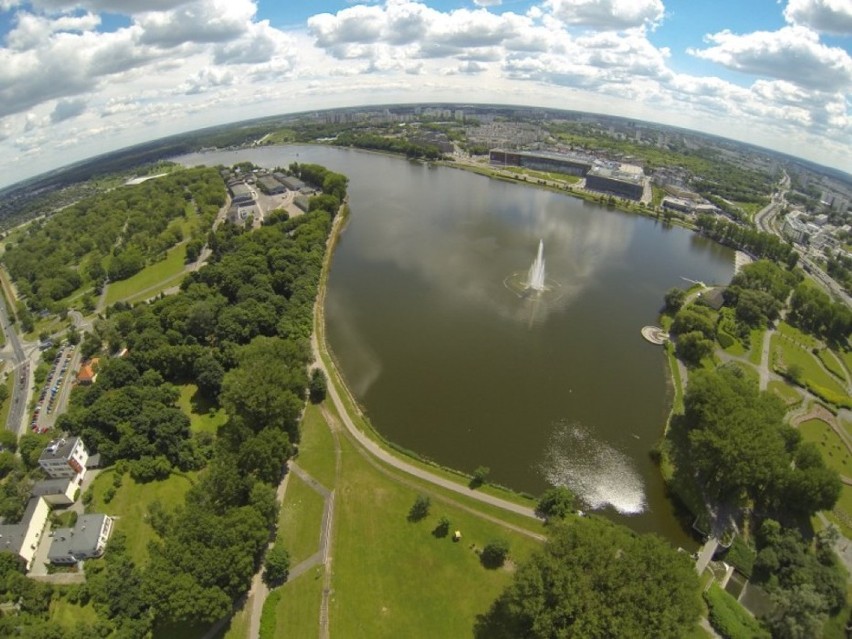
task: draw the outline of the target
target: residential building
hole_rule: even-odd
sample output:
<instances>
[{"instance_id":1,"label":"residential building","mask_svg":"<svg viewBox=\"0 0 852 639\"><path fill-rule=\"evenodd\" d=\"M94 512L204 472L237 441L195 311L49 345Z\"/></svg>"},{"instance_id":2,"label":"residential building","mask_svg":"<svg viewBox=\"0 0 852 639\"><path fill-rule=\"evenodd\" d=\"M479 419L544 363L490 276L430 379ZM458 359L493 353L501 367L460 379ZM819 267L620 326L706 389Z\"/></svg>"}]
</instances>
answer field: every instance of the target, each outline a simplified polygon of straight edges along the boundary
<instances>
[{"instance_id":1,"label":"residential building","mask_svg":"<svg viewBox=\"0 0 852 639\"><path fill-rule=\"evenodd\" d=\"M16 524L8 524L0 525L0 551L8 551L18 555L26 570L30 570L37 547L49 515L50 509L47 502L42 497L32 497L29 501L21 521Z\"/></svg>"},{"instance_id":2,"label":"residential building","mask_svg":"<svg viewBox=\"0 0 852 639\"><path fill-rule=\"evenodd\" d=\"M85 473L88 453L81 439L76 437L55 439L43 450L39 460L39 466L52 478L74 478Z\"/></svg>"},{"instance_id":3,"label":"residential building","mask_svg":"<svg viewBox=\"0 0 852 639\"><path fill-rule=\"evenodd\" d=\"M77 382L81 385L91 385L96 381L99 362L99 358L93 358L82 363L77 375Z\"/></svg>"},{"instance_id":4,"label":"residential building","mask_svg":"<svg viewBox=\"0 0 852 639\"><path fill-rule=\"evenodd\" d=\"M73 528L62 528L54 531L51 545L48 551L48 558L51 563L58 564L73 564L86 559L102 556L112 529L113 519L105 514L88 514L79 517Z\"/></svg>"},{"instance_id":5,"label":"residential building","mask_svg":"<svg viewBox=\"0 0 852 639\"><path fill-rule=\"evenodd\" d=\"M54 506L65 506L73 504L75 495L79 485L75 478L69 477L43 480L34 485L30 495L37 497L41 497L50 504Z\"/></svg>"}]
</instances>

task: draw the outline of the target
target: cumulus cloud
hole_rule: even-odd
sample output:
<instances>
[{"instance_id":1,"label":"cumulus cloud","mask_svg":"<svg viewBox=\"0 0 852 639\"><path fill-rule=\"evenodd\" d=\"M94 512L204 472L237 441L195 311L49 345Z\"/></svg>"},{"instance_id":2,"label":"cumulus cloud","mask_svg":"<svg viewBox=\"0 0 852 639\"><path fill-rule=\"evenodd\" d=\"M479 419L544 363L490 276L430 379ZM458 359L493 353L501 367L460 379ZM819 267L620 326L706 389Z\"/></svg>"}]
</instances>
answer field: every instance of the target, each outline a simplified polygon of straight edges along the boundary
<instances>
[{"instance_id":1,"label":"cumulus cloud","mask_svg":"<svg viewBox=\"0 0 852 639\"><path fill-rule=\"evenodd\" d=\"M71 119L80 115L86 110L87 105L85 99L79 98L80 99L62 100L58 101L50 116L51 123L56 123Z\"/></svg>"},{"instance_id":2,"label":"cumulus cloud","mask_svg":"<svg viewBox=\"0 0 852 639\"><path fill-rule=\"evenodd\" d=\"M824 91L847 91L852 85L852 58L841 48L827 46L819 41L819 35L810 29L799 26L789 26L773 32L759 31L743 35L737 35L727 30L706 36L706 41L713 45L705 49L688 48L689 54L721 64L727 68L751 74L789 81L803 87Z\"/></svg>"},{"instance_id":3,"label":"cumulus cloud","mask_svg":"<svg viewBox=\"0 0 852 639\"><path fill-rule=\"evenodd\" d=\"M788 22L806 26L821 32L840 35L852 35L852 4L847 0L789 0L784 12L784 16Z\"/></svg>"},{"instance_id":4,"label":"cumulus cloud","mask_svg":"<svg viewBox=\"0 0 852 639\"><path fill-rule=\"evenodd\" d=\"M189 95L204 93L213 88L233 85L235 80L234 75L229 71L208 67L200 71L192 77L181 87L181 91Z\"/></svg>"},{"instance_id":5,"label":"cumulus cloud","mask_svg":"<svg viewBox=\"0 0 852 639\"><path fill-rule=\"evenodd\" d=\"M498 6L502 4L502 0L474 0L474 4L481 7Z\"/></svg>"},{"instance_id":6,"label":"cumulus cloud","mask_svg":"<svg viewBox=\"0 0 852 639\"><path fill-rule=\"evenodd\" d=\"M31 0L31 4L36 8L44 11L57 12L71 11L81 8L93 11L125 15L155 11L167 11L188 3L191 0ZM12 7L24 3L17 0L11 0ZM3 6L0 0L0 9Z\"/></svg>"},{"instance_id":7,"label":"cumulus cloud","mask_svg":"<svg viewBox=\"0 0 852 639\"><path fill-rule=\"evenodd\" d=\"M171 11L143 13L138 16L135 21L142 29L141 42L162 47L173 47L185 43L214 43L231 41L245 33L256 11L255 3L250 0L198 0Z\"/></svg>"},{"instance_id":8,"label":"cumulus cloud","mask_svg":"<svg viewBox=\"0 0 852 639\"><path fill-rule=\"evenodd\" d=\"M9 48L20 51L27 50L38 46L55 33L68 33L92 31L100 24L100 17L91 13L80 16L64 16L54 19L39 16L26 12L20 12L15 16L16 26L6 35L6 43Z\"/></svg>"},{"instance_id":9,"label":"cumulus cloud","mask_svg":"<svg viewBox=\"0 0 852 639\"><path fill-rule=\"evenodd\" d=\"M653 26L659 23L664 15L664 6L661 0L546 0L544 5L555 17L567 24L586 27L593 29L618 31L643 26Z\"/></svg>"}]
</instances>

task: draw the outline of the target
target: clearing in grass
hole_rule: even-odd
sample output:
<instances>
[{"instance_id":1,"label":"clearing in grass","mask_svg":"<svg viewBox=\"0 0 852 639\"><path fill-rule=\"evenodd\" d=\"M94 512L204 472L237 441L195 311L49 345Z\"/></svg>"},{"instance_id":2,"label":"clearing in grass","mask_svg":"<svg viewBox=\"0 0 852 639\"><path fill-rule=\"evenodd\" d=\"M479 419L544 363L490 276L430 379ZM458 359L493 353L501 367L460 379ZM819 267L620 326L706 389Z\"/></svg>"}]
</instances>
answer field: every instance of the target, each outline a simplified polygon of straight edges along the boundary
<instances>
[{"instance_id":1,"label":"clearing in grass","mask_svg":"<svg viewBox=\"0 0 852 639\"><path fill-rule=\"evenodd\" d=\"M202 432L217 433L220 426L227 422L227 415L224 409L213 404L199 392L196 384L188 383L179 386L180 394L178 401L178 406L190 419L190 428L193 433Z\"/></svg>"},{"instance_id":2,"label":"clearing in grass","mask_svg":"<svg viewBox=\"0 0 852 639\"><path fill-rule=\"evenodd\" d=\"M168 251L165 259L154 263L148 266L128 279L108 283L106 301L107 305L142 294L149 289L153 289L162 282L174 280L181 274L185 267L186 251L186 244L181 244ZM151 296L155 295L156 291L152 291Z\"/></svg>"},{"instance_id":3,"label":"clearing in grass","mask_svg":"<svg viewBox=\"0 0 852 639\"><path fill-rule=\"evenodd\" d=\"M296 475L291 472L282 506L279 515L276 542L284 547L290 555L292 567L319 551L320 535L324 505L324 498Z\"/></svg>"}]
</instances>

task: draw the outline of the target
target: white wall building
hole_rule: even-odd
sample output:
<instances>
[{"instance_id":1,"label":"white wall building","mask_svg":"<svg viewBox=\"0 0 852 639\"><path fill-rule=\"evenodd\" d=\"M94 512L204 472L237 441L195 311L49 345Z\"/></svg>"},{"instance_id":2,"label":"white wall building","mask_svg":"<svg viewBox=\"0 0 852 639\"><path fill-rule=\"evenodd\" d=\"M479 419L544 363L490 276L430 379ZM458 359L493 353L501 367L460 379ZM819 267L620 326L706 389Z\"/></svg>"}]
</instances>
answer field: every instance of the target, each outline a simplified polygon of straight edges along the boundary
<instances>
[{"instance_id":1,"label":"white wall building","mask_svg":"<svg viewBox=\"0 0 852 639\"><path fill-rule=\"evenodd\" d=\"M74 437L69 439L63 438L52 441L43 451L39 459L39 466L52 478L72 478L85 473L88 454L81 438Z\"/></svg>"}]
</instances>

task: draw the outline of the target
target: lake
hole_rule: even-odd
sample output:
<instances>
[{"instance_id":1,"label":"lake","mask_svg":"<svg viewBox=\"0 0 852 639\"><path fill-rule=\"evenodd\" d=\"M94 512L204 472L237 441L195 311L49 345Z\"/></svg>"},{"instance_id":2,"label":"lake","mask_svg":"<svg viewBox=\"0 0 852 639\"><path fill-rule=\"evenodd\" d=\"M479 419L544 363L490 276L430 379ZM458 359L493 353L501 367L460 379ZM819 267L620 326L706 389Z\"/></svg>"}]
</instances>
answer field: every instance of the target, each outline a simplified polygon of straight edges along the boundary
<instances>
[{"instance_id":1,"label":"lake","mask_svg":"<svg viewBox=\"0 0 852 639\"><path fill-rule=\"evenodd\" d=\"M377 429L390 440L444 465L471 472L480 465L491 468L490 480L537 496L551 484L566 483L593 508L639 531L654 531L685 547L695 547L676 520L649 452L661 436L670 400L663 350L642 340L640 328L656 322L665 292L672 286L688 287L687 279L727 284L734 272L734 252L683 229L530 186L494 180L468 172L354 150L317 146L282 146L188 155L175 159L185 164L231 165L244 160L269 168L297 161L322 164L349 177L351 217L333 256L326 301L327 337L345 379ZM542 240L546 289L540 293L524 293L523 284Z\"/></svg>"}]
</instances>

